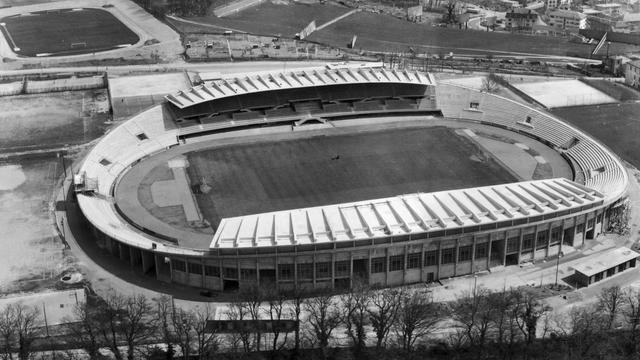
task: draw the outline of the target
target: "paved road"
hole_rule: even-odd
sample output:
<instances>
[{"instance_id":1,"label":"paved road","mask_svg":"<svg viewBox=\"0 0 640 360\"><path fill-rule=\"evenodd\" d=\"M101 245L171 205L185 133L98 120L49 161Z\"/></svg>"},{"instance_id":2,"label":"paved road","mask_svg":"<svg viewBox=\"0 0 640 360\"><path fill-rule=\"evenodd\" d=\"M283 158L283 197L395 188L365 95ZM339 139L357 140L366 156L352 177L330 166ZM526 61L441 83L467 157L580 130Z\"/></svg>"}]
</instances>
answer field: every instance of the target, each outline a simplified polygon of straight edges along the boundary
<instances>
[{"instance_id":1,"label":"paved road","mask_svg":"<svg viewBox=\"0 0 640 360\"><path fill-rule=\"evenodd\" d=\"M108 66L61 67L14 70L0 70L0 76L52 73L77 72L107 72L111 74L126 74L135 72L172 71L177 71L184 70L202 72L218 72L222 74L264 71L283 69L301 68L322 66L328 62L326 61L270 61L248 62L218 62L209 64L195 63L185 63L138 65Z\"/></svg>"}]
</instances>

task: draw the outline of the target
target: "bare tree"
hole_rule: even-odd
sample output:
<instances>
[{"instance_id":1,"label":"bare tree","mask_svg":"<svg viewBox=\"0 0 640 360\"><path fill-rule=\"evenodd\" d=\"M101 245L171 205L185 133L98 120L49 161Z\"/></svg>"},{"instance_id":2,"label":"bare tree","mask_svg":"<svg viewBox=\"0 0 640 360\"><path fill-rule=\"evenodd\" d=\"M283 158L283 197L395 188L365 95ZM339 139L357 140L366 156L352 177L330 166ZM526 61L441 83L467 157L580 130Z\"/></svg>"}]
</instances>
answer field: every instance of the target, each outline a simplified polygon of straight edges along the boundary
<instances>
[{"instance_id":1,"label":"bare tree","mask_svg":"<svg viewBox=\"0 0 640 360\"><path fill-rule=\"evenodd\" d=\"M376 334L376 348L379 349L385 346L389 333L396 321L401 302L400 302L403 292L393 289L386 289L374 293L371 297L371 305L368 311L370 322Z\"/></svg>"},{"instance_id":2,"label":"bare tree","mask_svg":"<svg viewBox=\"0 0 640 360\"><path fill-rule=\"evenodd\" d=\"M148 299L143 294L138 294L127 298L124 304L124 310L122 320L119 327L123 338L127 346L127 359L134 360L136 356L135 352L137 347L155 334L156 326L156 322L153 316L154 310L152 305Z\"/></svg>"},{"instance_id":3,"label":"bare tree","mask_svg":"<svg viewBox=\"0 0 640 360\"><path fill-rule=\"evenodd\" d=\"M294 349L296 358L299 354L300 346L300 328L301 316L303 308L306 294L308 295L304 289L298 287L286 295L291 299L291 304L289 312L289 317L296 321L297 325L294 333Z\"/></svg>"},{"instance_id":4,"label":"bare tree","mask_svg":"<svg viewBox=\"0 0 640 360\"><path fill-rule=\"evenodd\" d=\"M494 93L498 91L499 89L499 85L494 76L491 76L491 74L490 74L482 79L481 91L490 93Z\"/></svg>"},{"instance_id":5,"label":"bare tree","mask_svg":"<svg viewBox=\"0 0 640 360\"><path fill-rule=\"evenodd\" d=\"M183 359L188 360L192 352L192 346L195 336L195 322L196 322L194 314L181 308L175 308L171 317L173 330L174 328L176 342L178 343L182 351Z\"/></svg>"},{"instance_id":6,"label":"bare tree","mask_svg":"<svg viewBox=\"0 0 640 360\"><path fill-rule=\"evenodd\" d=\"M285 294L275 289L267 292L268 302L267 315L272 322L278 322L286 318L286 298ZM275 325L272 329L273 337L271 345L271 350L275 352L282 350L286 344L288 336L288 333L284 332L284 339L280 342L281 329Z\"/></svg>"},{"instance_id":7,"label":"bare tree","mask_svg":"<svg viewBox=\"0 0 640 360\"><path fill-rule=\"evenodd\" d=\"M264 290L256 283L251 283L240 290L239 294L238 294L241 300L240 305L244 312L249 316L252 321L260 320L261 316L261 306L265 298ZM262 335L260 330L257 326L253 335L254 339L253 343L256 351L261 351L261 343Z\"/></svg>"},{"instance_id":8,"label":"bare tree","mask_svg":"<svg viewBox=\"0 0 640 360\"><path fill-rule=\"evenodd\" d=\"M167 360L172 360L175 353L174 345L176 340L175 332L172 325L173 311L174 311L172 299L168 295L163 295L155 300L156 306L156 317L158 321L158 328L159 334L167 349L165 353Z\"/></svg>"},{"instance_id":9,"label":"bare tree","mask_svg":"<svg viewBox=\"0 0 640 360\"><path fill-rule=\"evenodd\" d=\"M251 333L242 327L238 332L230 335L230 339L232 348L236 350L240 343L242 344L243 350L246 354L252 350L251 341ZM241 301L234 301L230 303L227 315L228 320L247 320L249 317L245 309L245 307Z\"/></svg>"},{"instance_id":10,"label":"bare tree","mask_svg":"<svg viewBox=\"0 0 640 360\"><path fill-rule=\"evenodd\" d=\"M0 311L0 336L2 339L2 359L13 359L13 355L14 351L13 348L16 341L15 322L15 313L13 310L13 306L9 305Z\"/></svg>"},{"instance_id":11,"label":"bare tree","mask_svg":"<svg viewBox=\"0 0 640 360\"><path fill-rule=\"evenodd\" d=\"M472 294L469 293L461 297L452 304L452 317L464 331L469 345L475 348L482 354L489 339L490 333L494 330L495 326L496 309L491 303L491 293L489 290L480 288Z\"/></svg>"},{"instance_id":12,"label":"bare tree","mask_svg":"<svg viewBox=\"0 0 640 360\"><path fill-rule=\"evenodd\" d=\"M340 297L343 312L342 315L342 323L345 325L347 334L351 340L356 356L362 353L366 346L366 328L369 318L368 313L368 309L370 302L370 295L368 286L362 282L358 282L351 290Z\"/></svg>"},{"instance_id":13,"label":"bare tree","mask_svg":"<svg viewBox=\"0 0 640 360\"><path fill-rule=\"evenodd\" d=\"M411 293L404 293L400 298L400 303L398 311L397 320L394 328L400 340L405 351L411 351L416 343L435 331L439 322L442 320L444 311L442 307L432 301L432 296L429 294L422 294L415 292Z\"/></svg>"},{"instance_id":14,"label":"bare tree","mask_svg":"<svg viewBox=\"0 0 640 360\"><path fill-rule=\"evenodd\" d=\"M544 314L551 310L549 307L541 302L539 296L529 291L517 291L517 303L516 304L517 308L516 312L518 325L525 338L527 344L531 344L536 337L536 333L538 321Z\"/></svg>"},{"instance_id":15,"label":"bare tree","mask_svg":"<svg viewBox=\"0 0 640 360\"><path fill-rule=\"evenodd\" d=\"M218 335L206 326L211 319L212 321L215 314L208 303L201 310L194 310L194 328L196 339L196 349L200 360L201 359L209 359L212 357L218 346Z\"/></svg>"},{"instance_id":16,"label":"bare tree","mask_svg":"<svg viewBox=\"0 0 640 360\"><path fill-rule=\"evenodd\" d=\"M120 360L124 358L118 347L120 341L124 342L127 348L126 355L127 359L132 360L136 359L136 352L141 344L155 334L155 327L156 323L153 317L154 312L154 308L144 295L135 295L130 297L126 297L113 293L104 299L104 303L100 309L100 315L99 320L100 326L99 331L105 343L116 359Z\"/></svg>"},{"instance_id":17,"label":"bare tree","mask_svg":"<svg viewBox=\"0 0 640 360\"><path fill-rule=\"evenodd\" d=\"M40 318L40 314L37 307L30 307L21 303L14 303L6 306L0 313L0 335L3 341L2 354L5 359L13 359L13 354L17 352L18 358L24 360L31 358L32 344L36 337L39 336L42 325Z\"/></svg>"},{"instance_id":18,"label":"bare tree","mask_svg":"<svg viewBox=\"0 0 640 360\"><path fill-rule=\"evenodd\" d=\"M618 285L611 287L603 289L598 296L598 309L603 312L607 317L606 329L608 330L612 329L617 317L621 310L626 300L626 297L623 290Z\"/></svg>"},{"instance_id":19,"label":"bare tree","mask_svg":"<svg viewBox=\"0 0 640 360\"><path fill-rule=\"evenodd\" d=\"M445 6L446 14L446 19L448 23L455 23L456 21L456 10L458 5L457 1L453 0L449 0Z\"/></svg>"},{"instance_id":20,"label":"bare tree","mask_svg":"<svg viewBox=\"0 0 640 360\"><path fill-rule=\"evenodd\" d=\"M625 295L626 299L623 308L621 312L623 316L626 327L629 332L629 338L627 352L629 354L637 352L637 343L640 337L640 291L634 290L626 293Z\"/></svg>"},{"instance_id":21,"label":"bare tree","mask_svg":"<svg viewBox=\"0 0 640 360\"><path fill-rule=\"evenodd\" d=\"M99 316L96 308L91 306L84 302L80 302L74 306L73 317L66 321L66 328L71 335L70 338L71 342L75 348L83 348L92 360L100 357L99 350L102 346L102 340L98 330L100 326L98 322Z\"/></svg>"},{"instance_id":22,"label":"bare tree","mask_svg":"<svg viewBox=\"0 0 640 360\"><path fill-rule=\"evenodd\" d=\"M336 301L329 295L322 295L306 299L304 303L304 309L308 315L307 321L311 329L313 337L317 343L317 344L324 352L332 338L332 333L340 323L340 313L338 309Z\"/></svg>"}]
</instances>

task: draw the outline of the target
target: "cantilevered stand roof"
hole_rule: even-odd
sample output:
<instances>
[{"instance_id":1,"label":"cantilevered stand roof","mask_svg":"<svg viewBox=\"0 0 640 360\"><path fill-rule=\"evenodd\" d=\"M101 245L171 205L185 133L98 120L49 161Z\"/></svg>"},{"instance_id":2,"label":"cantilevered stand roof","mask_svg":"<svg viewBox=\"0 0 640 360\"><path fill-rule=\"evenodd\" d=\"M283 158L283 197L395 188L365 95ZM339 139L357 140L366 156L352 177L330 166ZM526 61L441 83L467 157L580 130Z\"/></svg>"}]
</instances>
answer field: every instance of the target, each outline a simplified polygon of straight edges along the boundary
<instances>
[{"instance_id":1,"label":"cantilevered stand roof","mask_svg":"<svg viewBox=\"0 0 640 360\"><path fill-rule=\"evenodd\" d=\"M375 83L393 83L412 84L435 85L435 81L431 74L409 71L390 70L382 68L339 68L341 69L302 70L249 75L244 77L208 81L203 84L165 97L170 103L181 109L212 100L228 97L265 91L344 84Z\"/></svg>"},{"instance_id":2,"label":"cantilevered stand roof","mask_svg":"<svg viewBox=\"0 0 640 360\"><path fill-rule=\"evenodd\" d=\"M427 193L418 193L374 200L273 212L222 219L209 248L239 248L326 243L369 239L386 236L398 236L509 221L573 209L603 202L604 195L587 187L563 178L556 178L474 188Z\"/></svg>"}]
</instances>

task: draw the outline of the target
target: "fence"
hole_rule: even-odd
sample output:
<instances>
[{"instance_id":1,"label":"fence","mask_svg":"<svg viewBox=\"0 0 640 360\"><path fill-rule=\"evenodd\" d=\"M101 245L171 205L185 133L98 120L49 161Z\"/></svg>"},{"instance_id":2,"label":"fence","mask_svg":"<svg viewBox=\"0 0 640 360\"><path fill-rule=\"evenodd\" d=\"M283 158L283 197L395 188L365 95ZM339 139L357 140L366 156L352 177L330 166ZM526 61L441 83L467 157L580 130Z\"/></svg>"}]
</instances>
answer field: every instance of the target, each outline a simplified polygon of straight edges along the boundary
<instances>
[{"instance_id":1,"label":"fence","mask_svg":"<svg viewBox=\"0 0 640 360\"><path fill-rule=\"evenodd\" d=\"M80 90L94 89L107 87L106 78L103 73L102 75L98 75L79 77L75 75L68 77L60 78L38 79L31 79L25 76L21 79L8 82L0 83L0 96L7 96L25 94L31 94Z\"/></svg>"}]
</instances>

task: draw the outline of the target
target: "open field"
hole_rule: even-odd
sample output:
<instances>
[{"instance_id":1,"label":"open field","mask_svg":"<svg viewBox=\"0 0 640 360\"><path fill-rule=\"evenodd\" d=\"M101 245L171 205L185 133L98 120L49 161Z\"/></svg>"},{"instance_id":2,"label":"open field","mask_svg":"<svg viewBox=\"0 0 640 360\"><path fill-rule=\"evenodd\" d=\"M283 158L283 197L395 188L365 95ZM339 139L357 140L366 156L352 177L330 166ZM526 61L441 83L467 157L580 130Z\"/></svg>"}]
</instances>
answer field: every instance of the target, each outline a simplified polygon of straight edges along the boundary
<instances>
[{"instance_id":1,"label":"open field","mask_svg":"<svg viewBox=\"0 0 640 360\"><path fill-rule=\"evenodd\" d=\"M640 103L623 103L606 105L573 107L557 109L553 109L552 113L566 120L589 133L612 149L617 154L636 167L640 167L640 153L638 150L638 139L640 139Z\"/></svg>"},{"instance_id":2,"label":"open field","mask_svg":"<svg viewBox=\"0 0 640 360\"><path fill-rule=\"evenodd\" d=\"M0 151L18 150L27 147L47 147L81 143L94 139L102 135L106 128L105 121L109 119L108 97L105 89L96 90L65 92L0 97L0 124Z\"/></svg>"},{"instance_id":3,"label":"open field","mask_svg":"<svg viewBox=\"0 0 640 360\"><path fill-rule=\"evenodd\" d=\"M209 193L195 195L203 215L215 228L221 218L257 213L387 197L407 193L436 191L517 181L514 177L467 138L457 135L453 129L442 127L393 130L334 136L319 136L305 139L240 145L201 150L187 154L190 165L188 171L192 184L199 184L203 176L212 189Z\"/></svg>"},{"instance_id":4,"label":"open field","mask_svg":"<svg viewBox=\"0 0 640 360\"><path fill-rule=\"evenodd\" d=\"M3 34L16 54L23 56L35 56L39 54L66 55L90 53L112 49L124 45L132 45L139 41L139 37L109 12L99 9L85 9L80 10L64 9L52 11L46 11L10 16L0 19L6 25L2 27Z\"/></svg>"},{"instance_id":5,"label":"open field","mask_svg":"<svg viewBox=\"0 0 640 360\"><path fill-rule=\"evenodd\" d=\"M594 46L569 42L565 39L468 30L460 30L434 27L410 22L390 16L368 12L360 12L312 34L308 40L338 47L346 47L354 35L359 35L355 48L376 51L407 51L410 46L418 51L435 54L443 52L488 54L498 52L536 53L562 56L579 54L587 57ZM228 18L202 17L189 18L195 21L257 34L292 36L314 18L319 26L327 19L342 14L349 9L336 6L317 4L274 5L270 3L265 3ZM610 47L610 53L617 53L640 48L635 46L613 43Z\"/></svg>"},{"instance_id":6,"label":"open field","mask_svg":"<svg viewBox=\"0 0 640 360\"><path fill-rule=\"evenodd\" d=\"M292 37L310 23L311 21L316 20L316 25L318 26L351 10L346 7L328 4L308 4L286 5L275 5L270 2L266 2L257 6L245 10L235 15L223 18L217 18L212 15L209 17L198 17L190 18L190 20L239 29L250 33L261 34L280 34L286 37Z\"/></svg>"},{"instance_id":7,"label":"open field","mask_svg":"<svg viewBox=\"0 0 640 360\"><path fill-rule=\"evenodd\" d=\"M551 108L603 104L614 103L618 101L605 93L581 81L573 79L567 80L556 80L515 84L512 85L546 107Z\"/></svg>"},{"instance_id":8,"label":"open field","mask_svg":"<svg viewBox=\"0 0 640 360\"><path fill-rule=\"evenodd\" d=\"M611 81L595 79L582 78L581 80L587 84L603 92L619 101L629 101L640 100L640 93L639 91L629 87L624 84Z\"/></svg>"},{"instance_id":9,"label":"open field","mask_svg":"<svg viewBox=\"0 0 640 360\"><path fill-rule=\"evenodd\" d=\"M2 265L0 269L0 294L22 291L28 291L52 287L57 281L59 276L72 265L71 261L64 253L64 245L55 234L49 214L49 203L62 169L60 160L54 156L13 160L9 163L0 163L0 228L2 232L0 243L2 250Z\"/></svg>"}]
</instances>

